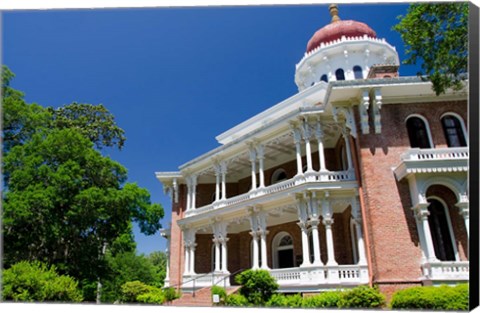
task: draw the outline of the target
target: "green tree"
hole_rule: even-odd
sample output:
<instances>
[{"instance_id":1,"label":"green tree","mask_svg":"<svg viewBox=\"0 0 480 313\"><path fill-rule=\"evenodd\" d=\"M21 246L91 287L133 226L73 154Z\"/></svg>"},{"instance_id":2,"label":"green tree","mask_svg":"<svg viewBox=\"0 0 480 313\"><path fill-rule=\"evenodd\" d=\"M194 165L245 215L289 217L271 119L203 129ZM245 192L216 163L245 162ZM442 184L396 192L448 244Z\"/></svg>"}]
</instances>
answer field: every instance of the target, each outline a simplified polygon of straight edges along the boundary
<instances>
[{"instance_id":1,"label":"green tree","mask_svg":"<svg viewBox=\"0 0 480 313\"><path fill-rule=\"evenodd\" d=\"M3 272L3 300L9 300L26 302L41 301L82 302L82 293L78 288L78 284L75 280L68 276L60 275L56 272L55 266L48 267L46 264L36 261L32 262L23 261L13 265L13 266Z\"/></svg>"},{"instance_id":2,"label":"green tree","mask_svg":"<svg viewBox=\"0 0 480 313\"><path fill-rule=\"evenodd\" d=\"M407 59L402 63L407 64L415 64L420 61L422 71L418 75L426 75L433 85L433 89L437 95L444 93L449 87L459 91L462 87L462 81L465 77L468 70L468 2L449 2L445 3L416 3L410 5L406 16L399 16L400 22L392 29L399 32L406 48Z\"/></svg>"},{"instance_id":3,"label":"green tree","mask_svg":"<svg viewBox=\"0 0 480 313\"><path fill-rule=\"evenodd\" d=\"M154 251L147 256L147 258L155 268L155 283L153 283L154 286L159 287L163 287L165 278L166 278L166 273L167 257L165 253L160 251Z\"/></svg>"},{"instance_id":4,"label":"green tree","mask_svg":"<svg viewBox=\"0 0 480 313\"><path fill-rule=\"evenodd\" d=\"M151 204L149 192L133 183L127 183L127 170L120 164L102 155L98 149L107 146L120 148L124 143L123 131L115 124L113 116L102 106L94 106L74 103L59 109L45 108L35 104L26 104L22 94L9 86L14 74L4 66L2 73L3 80L2 84L4 109L4 155L3 164L5 191L3 195L3 209L4 261L6 268L22 260L36 260L55 265L60 272L78 279L83 287L90 290L86 299L91 301L95 283L106 273L107 264L104 257L104 246L114 249L133 249L129 243L132 239L131 222L137 222L142 232L148 235L154 234L161 226L160 221L164 213L160 204Z\"/></svg>"}]
</instances>

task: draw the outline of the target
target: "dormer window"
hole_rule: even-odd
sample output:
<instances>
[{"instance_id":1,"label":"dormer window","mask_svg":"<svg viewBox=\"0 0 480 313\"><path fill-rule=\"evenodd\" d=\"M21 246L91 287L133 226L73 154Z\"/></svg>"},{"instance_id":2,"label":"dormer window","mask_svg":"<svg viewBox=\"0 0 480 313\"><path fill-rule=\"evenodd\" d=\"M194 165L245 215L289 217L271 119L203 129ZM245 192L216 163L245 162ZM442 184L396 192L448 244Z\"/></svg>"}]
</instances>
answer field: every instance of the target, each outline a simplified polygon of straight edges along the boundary
<instances>
[{"instance_id":1,"label":"dormer window","mask_svg":"<svg viewBox=\"0 0 480 313\"><path fill-rule=\"evenodd\" d=\"M354 78L357 79L363 79L363 75L362 68L359 66L357 65L353 67L354 74Z\"/></svg>"}]
</instances>

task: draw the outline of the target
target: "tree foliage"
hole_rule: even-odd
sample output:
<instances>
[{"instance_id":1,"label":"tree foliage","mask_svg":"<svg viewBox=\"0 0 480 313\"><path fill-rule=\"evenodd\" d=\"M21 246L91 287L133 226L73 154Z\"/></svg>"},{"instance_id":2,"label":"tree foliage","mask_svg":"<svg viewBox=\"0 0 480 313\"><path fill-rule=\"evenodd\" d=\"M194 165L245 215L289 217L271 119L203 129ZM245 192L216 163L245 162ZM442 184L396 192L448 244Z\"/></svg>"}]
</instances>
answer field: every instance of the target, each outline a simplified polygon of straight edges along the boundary
<instances>
[{"instance_id":1,"label":"tree foliage","mask_svg":"<svg viewBox=\"0 0 480 313\"><path fill-rule=\"evenodd\" d=\"M26 302L41 301L82 302L82 294L78 288L78 284L75 280L68 276L60 275L56 272L55 266L48 267L46 264L36 261L32 262L23 261L14 265L3 272L3 300L9 300Z\"/></svg>"},{"instance_id":2,"label":"tree foliage","mask_svg":"<svg viewBox=\"0 0 480 313\"><path fill-rule=\"evenodd\" d=\"M142 232L151 236L161 227L160 220L164 216L163 208L158 204L152 204L147 190L127 181L127 170L119 163L101 154L100 147L122 147L125 140L124 131L116 125L113 115L103 106L75 103L56 109L25 103L23 93L10 88L10 82L14 75L8 68L3 67L2 78L4 124L3 133L3 165L5 190L3 194L3 207L4 263L7 268L22 260L32 261L36 260L55 265L60 272L77 278L83 286L91 291L96 281L107 274L104 246L116 251L134 251L131 222L138 223ZM93 300L90 291L87 300Z\"/></svg>"},{"instance_id":3,"label":"tree foliage","mask_svg":"<svg viewBox=\"0 0 480 313\"><path fill-rule=\"evenodd\" d=\"M434 91L438 95L445 92L449 87L459 91L462 87L462 81L468 70L468 2L448 2L446 3L417 3L411 4L405 16L399 16L400 22L392 28L399 32L406 48L407 59L403 60L405 64L414 64L421 62L422 72L418 75L425 75L432 82Z\"/></svg>"},{"instance_id":4,"label":"tree foliage","mask_svg":"<svg viewBox=\"0 0 480 313\"><path fill-rule=\"evenodd\" d=\"M235 277L235 281L242 286L239 291L250 303L257 306L259 305L263 305L268 302L272 295L275 293L279 286L274 278L270 274L267 270L246 270Z\"/></svg>"}]
</instances>

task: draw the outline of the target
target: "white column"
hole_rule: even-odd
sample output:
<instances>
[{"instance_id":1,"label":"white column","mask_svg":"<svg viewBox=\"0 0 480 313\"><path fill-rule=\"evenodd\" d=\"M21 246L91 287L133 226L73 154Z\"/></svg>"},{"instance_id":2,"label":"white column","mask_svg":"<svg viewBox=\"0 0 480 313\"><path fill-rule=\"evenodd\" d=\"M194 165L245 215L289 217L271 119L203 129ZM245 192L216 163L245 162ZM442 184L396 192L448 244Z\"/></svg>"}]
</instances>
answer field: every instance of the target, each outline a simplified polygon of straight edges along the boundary
<instances>
[{"instance_id":1,"label":"white column","mask_svg":"<svg viewBox=\"0 0 480 313\"><path fill-rule=\"evenodd\" d=\"M264 176L264 146L262 145L258 145L257 148L257 157L259 161L259 177L260 183L259 188L263 188L265 187Z\"/></svg>"},{"instance_id":2,"label":"white column","mask_svg":"<svg viewBox=\"0 0 480 313\"><path fill-rule=\"evenodd\" d=\"M358 260L358 264L362 265L367 264L366 259L366 255L364 241L363 236L361 219L354 219L356 234L357 240Z\"/></svg>"},{"instance_id":3,"label":"white column","mask_svg":"<svg viewBox=\"0 0 480 313\"><path fill-rule=\"evenodd\" d=\"M216 272L219 272L220 270L220 243L218 238L213 239L215 246L215 267L214 271Z\"/></svg>"},{"instance_id":4,"label":"white column","mask_svg":"<svg viewBox=\"0 0 480 313\"><path fill-rule=\"evenodd\" d=\"M307 172L313 172L312 158L311 153L311 144L310 146L311 133L308 122L304 120L303 131L304 138L306 150L307 170Z\"/></svg>"},{"instance_id":5,"label":"white column","mask_svg":"<svg viewBox=\"0 0 480 313\"><path fill-rule=\"evenodd\" d=\"M303 267L311 265L310 260L309 244L308 235L308 231L307 224L303 222L300 222L296 224L301 228L302 238L302 247L303 261L301 265L299 266Z\"/></svg>"},{"instance_id":6,"label":"white column","mask_svg":"<svg viewBox=\"0 0 480 313\"><path fill-rule=\"evenodd\" d=\"M294 128L293 130L293 134L294 142L296 147L296 151L297 171L297 175L302 175L303 173L303 169L301 153L301 136L300 132L298 128Z\"/></svg>"},{"instance_id":7,"label":"white column","mask_svg":"<svg viewBox=\"0 0 480 313\"><path fill-rule=\"evenodd\" d=\"M324 223L326 231L327 249L327 265L338 265L335 259L334 245L333 238L333 233L331 227L333 223L333 218L327 218L323 220L323 225Z\"/></svg>"},{"instance_id":8,"label":"white column","mask_svg":"<svg viewBox=\"0 0 480 313\"><path fill-rule=\"evenodd\" d=\"M228 266L227 250L228 252L227 246L228 238L224 237L226 238L222 238L221 242L222 256L221 267L221 271L225 273L228 273Z\"/></svg>"},{"instance_id":9,"label":"white column","mask_svg":"<svg viewBox=\"0 0 480 313\"><path fill-rule=\"evenodd\" d=\"M259 268L259 253L258 240L258 236L257 232L252 231L250 234L251 234L253 238L252 243L253 247L252 265L252 269L254 269L254 270Z\"/></svg>"},{"instance_id":10,"label":"white column","mask_svg":"<svg viewBox=\"0 0 480 313\"><path fill-rule=\"evenodd\" d=\"M348 129L345 128L342 133L345 141L346 152L347 156L348 171L353 170L352 157L350 147L349 133Z\"/></svg>"},{"instance_id":11,"label":"white column","mask_svg":"<svg viewBox=\"0 0 480 313\"><path fill-rule=\"evenodd\" d=\"M319 221L318 219L311 219L309 222L310 226L311 224L313 242L314 254L314 260L313 264L314 266L318 266L322 265L321 260L320 246L319 237L318 227Z\"/></svg>"},{"instance_id":12,"label":"white column","mask_svg":"<svg viewBox=\"0 0 480 313\"><path fill-rule=\"evenodd\" d=\"M318 119L317 121L315 135L318 145L319 163L320 167L319 171L322 172L326 171L325 159L324 152L323 138L324 134L322 128L321 130L320 120Z\"/></svg>"},{"instance_id":13,"label":"white column","mask_svg":"<svg viewBox=\"0 0 480 313\"><path fill-rule=\"evenodd\" d=\"M429 213L428 208L429 203L419 203L416 208L417 214L417 218L419 218L422 229L424 236L427 250L426 253L427 260L430 262L434 262L438 261L435 254L433 242L428 220Z\"/></svg>"},{"instance_id":14,"label":"white column","mask_svg":"<svg viewBox=\"0 0 480 313\"><path fill-rule=\"evenodd\" d=\"M261 268L264 269L269 269L267 259L267 248L266 237L268 232L269 231L263 230L260 232L261 236Z\"/></svg>"},{"instance_id":15,"label":"white column","mask_svg":"<svg viewBox=\"0 0 480 313\"><path fill-rule=\"evenodd\" d=\"M463 218L464 219L465 227L467 232L467 236L469 239L469 202L460 202L455 205L459 208L460 214Z\"/></svg>"},{"instance_id":16,"label":"white column","mask_svg":"<svg viewBox=\"0 0 480 313\"><path fill-rule=\"evenodd\" d=\"M250 147L250 152L251 170L252 181L251 183L252 185L251 190L255 190L256 188L257 183L256 180L256 152L254 148L252 147Z\"/></svg>"},{"instance_id":17,"label":"white column","mask_svg":"<svg viewBox=\"0 0 480 313\"><path fill-rule=\"evenodd\" d=\"M222 184L222 195L221 199L224 200L226 199L226 175L227 171L226 162L222 162L221 164L221 168Z\"/></svg>"},{"instance_id":18,"label":"white column","mask_svg":"<svg viewBox=\"0 0 480 313\"><path fill-rule=\"evenodd\" d=\"M219 163L214 166L215 171L216 181L215 198L215 202L219 201L220 199L220 179L221 171Z\"/></svg>"},{"instance_id":19,"label":"white column","mask_svg":"<svg viewBox=\"0 0 480 313\"><path fill-rule=\"evenodd\" d=\"M190 255L189 259L190 263L189 272L190 275L195 275L195 248L196 244L193 243L190 248Z\"/></svg>"},{"instance_id":20,"label":"white column","mask_svg":"<svg viewBox=\"0 0 480 313\"><path fill-rule=\"evenodd\" d=\"M185 245L185 252L184 269L184 275L188 275L190 271L189 272L190 262L190 248L188 244L186 242Z\"/></svg>"},{"instance_id":21,"label":"white column","mask_svg":"<svg viewBox=\"0 0 480 313\"><path fill-rule=\"evenodd\" d=\"M191 209L196 209L196 191L197 181L197 177L198 176L194 175L192 177L192 185L191 202Z\"/></svg>"},{"instance_id":22,"label":"white column","mask_svg":"<svg viewBox=\"0 0 480 313\"><path fill-rule=\"evenodd\" d=\"M189 211L191 208L191 199L192 189L191 178L189 175L187 178L186 176L187 188L187 198L186 211Z\"/></svg>"}]
</instances>

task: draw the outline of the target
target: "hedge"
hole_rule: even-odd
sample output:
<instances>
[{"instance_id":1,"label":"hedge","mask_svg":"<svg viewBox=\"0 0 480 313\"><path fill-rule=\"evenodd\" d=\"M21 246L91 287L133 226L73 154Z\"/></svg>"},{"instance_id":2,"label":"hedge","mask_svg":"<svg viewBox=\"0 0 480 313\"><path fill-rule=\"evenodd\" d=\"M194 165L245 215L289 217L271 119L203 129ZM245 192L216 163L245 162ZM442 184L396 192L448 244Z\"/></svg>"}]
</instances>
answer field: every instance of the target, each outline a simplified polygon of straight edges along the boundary
<instances>
[{"instance_id":1,"label":"hedge","mask_svg":"<svg viewBox=\"0 0 480 313\"><path fill-rule=\"evenodd\" d=\"M469 301L469 289L468 284L460 284L453 287L445 285L434 287L436 286L422 287L413 287L398 291L393 294L390 306L393 309L423 309L446 310L457 310L468 311Z\"/></svg>"}]
</instances>

